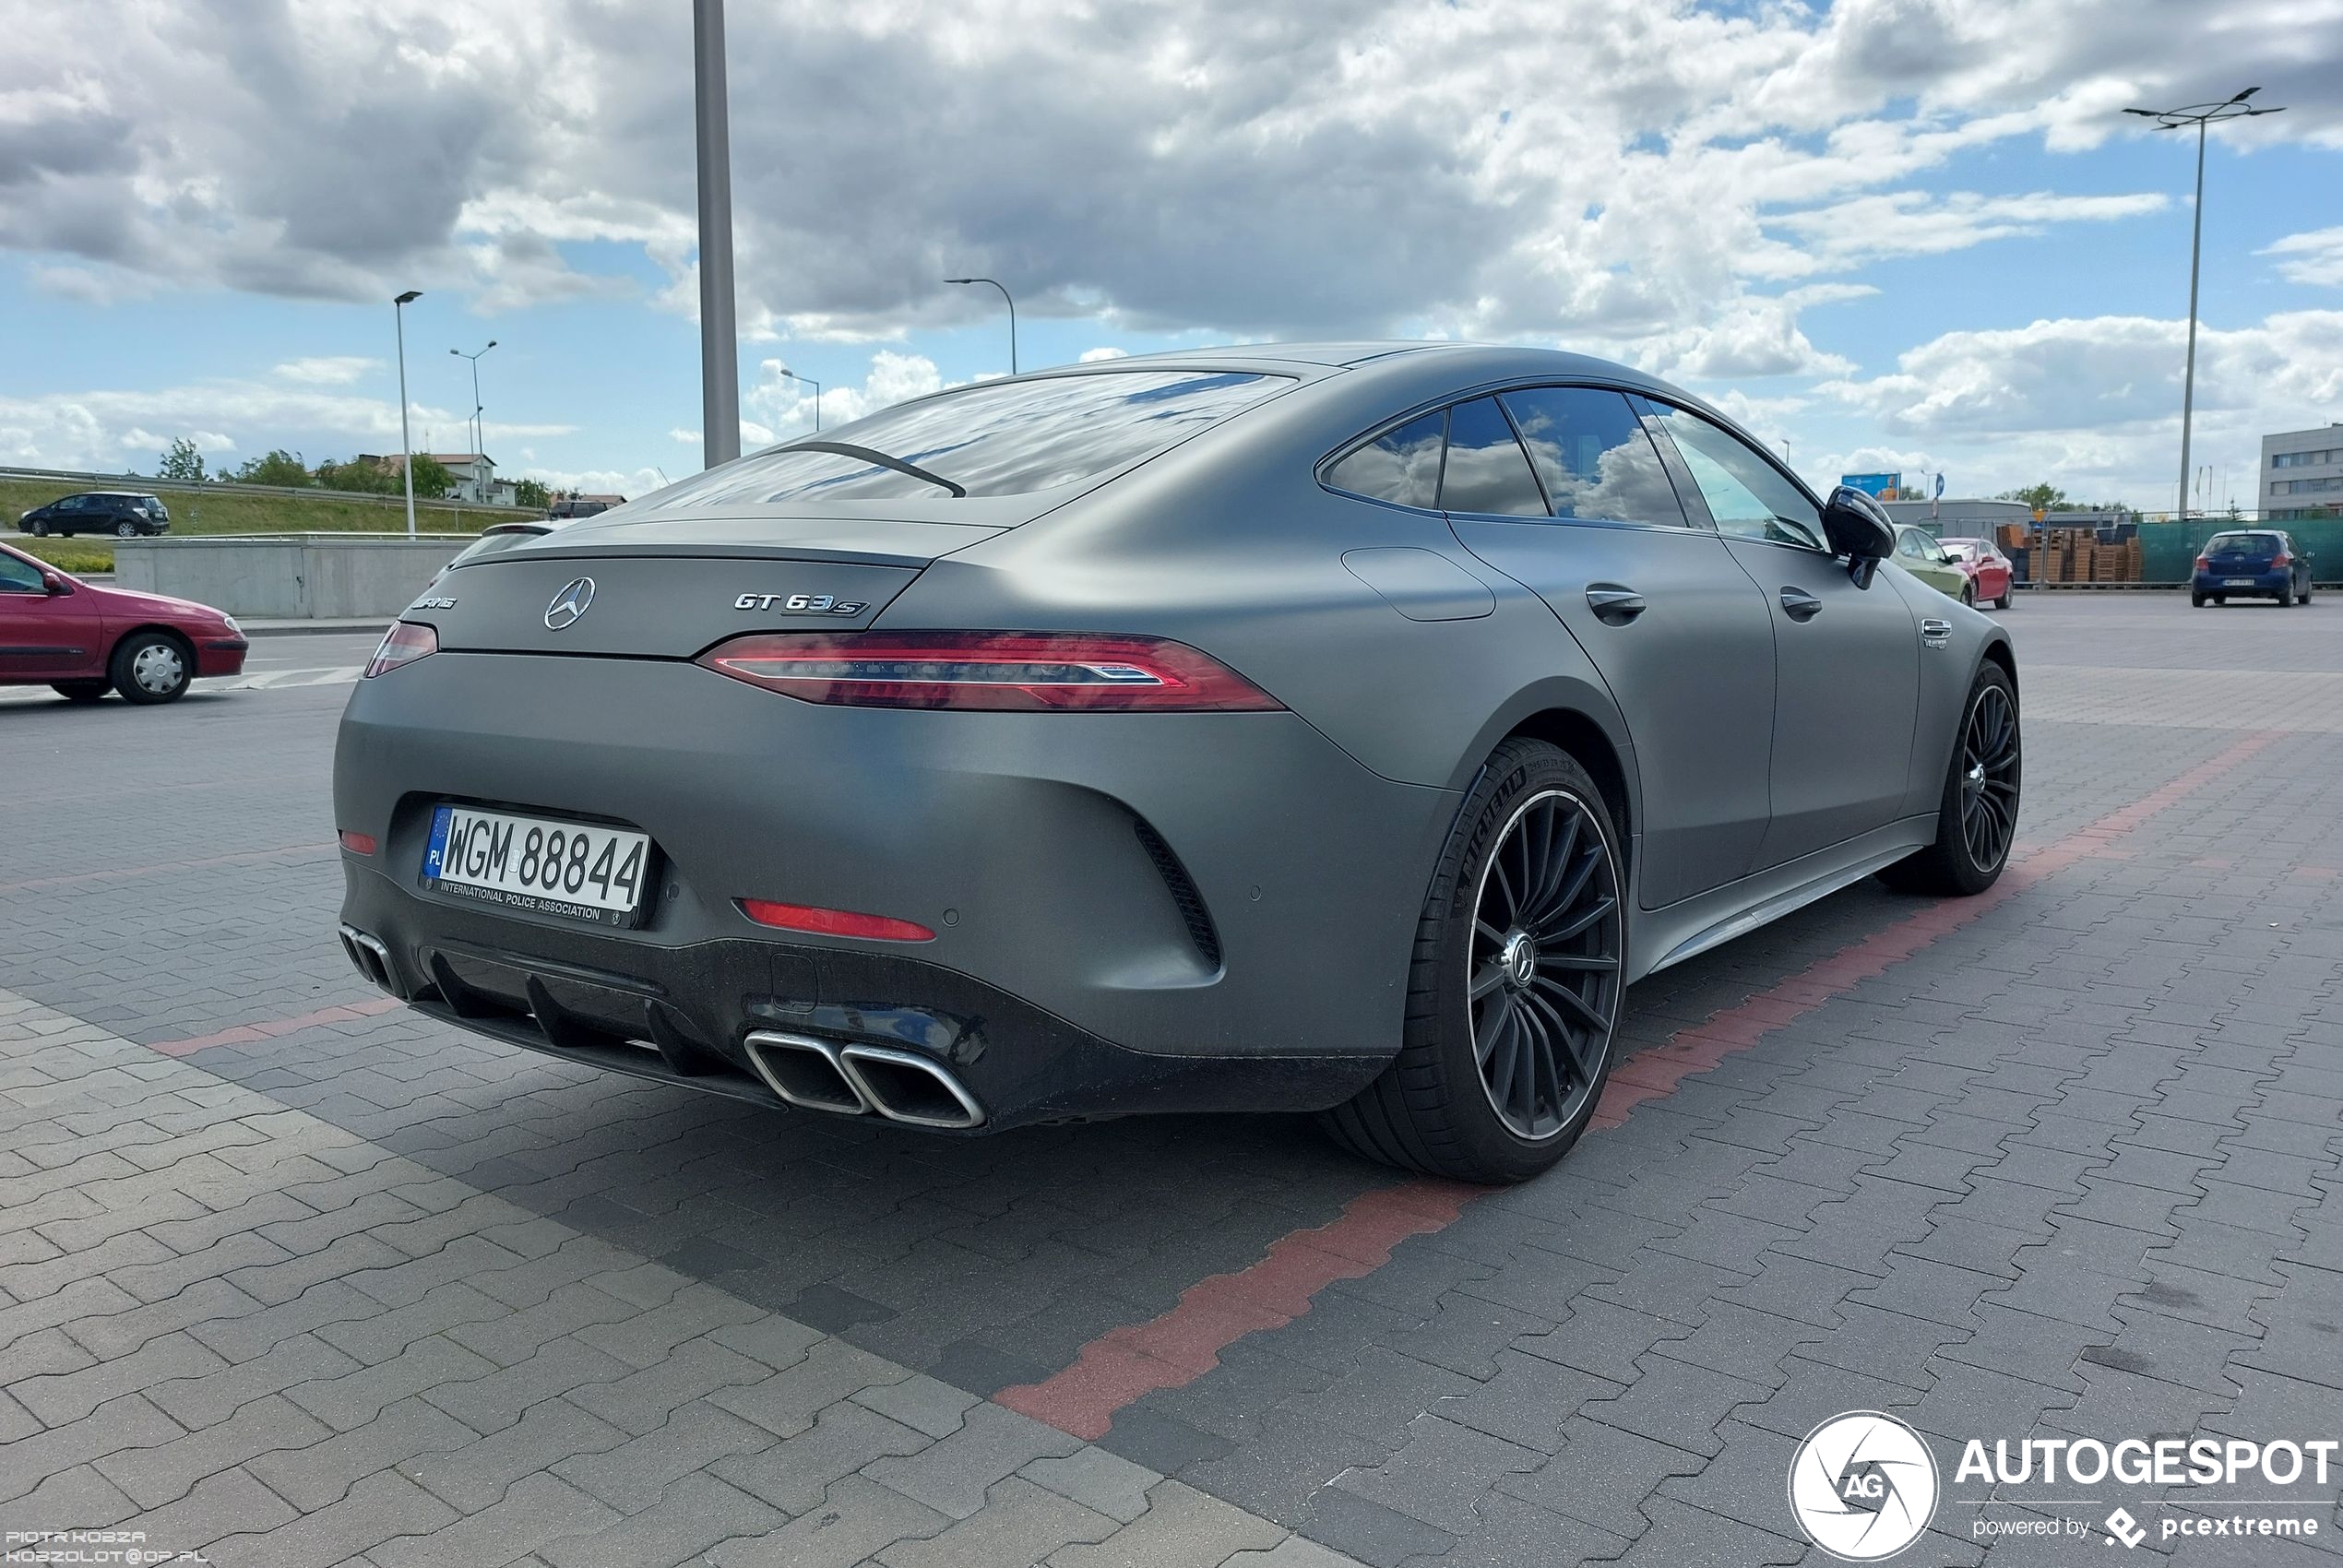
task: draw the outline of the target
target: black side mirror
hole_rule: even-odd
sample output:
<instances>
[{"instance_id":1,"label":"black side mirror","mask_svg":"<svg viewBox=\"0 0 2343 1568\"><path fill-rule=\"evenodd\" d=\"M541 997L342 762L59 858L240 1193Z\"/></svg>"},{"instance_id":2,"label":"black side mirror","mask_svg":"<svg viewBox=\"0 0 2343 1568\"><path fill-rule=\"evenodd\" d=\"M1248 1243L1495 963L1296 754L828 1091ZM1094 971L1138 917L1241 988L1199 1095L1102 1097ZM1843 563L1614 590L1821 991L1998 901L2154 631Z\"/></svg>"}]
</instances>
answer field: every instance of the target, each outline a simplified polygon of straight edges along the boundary
<instances>
[{"instance_id":1,"label":"black side mirror","mask_svg":"<svg viewBox=\"0 0 2343 1568\"><path fill-rule=\"evenodd\" d=\"M1826 540L1834 552L1847 558L1850 576L1860 588L1869 587L1879 562L1895 552L1895 535L1892 524L1876 501L1867 493L1847 485L1835 489L1822 514Z\"/></svg>"}]
</instances>

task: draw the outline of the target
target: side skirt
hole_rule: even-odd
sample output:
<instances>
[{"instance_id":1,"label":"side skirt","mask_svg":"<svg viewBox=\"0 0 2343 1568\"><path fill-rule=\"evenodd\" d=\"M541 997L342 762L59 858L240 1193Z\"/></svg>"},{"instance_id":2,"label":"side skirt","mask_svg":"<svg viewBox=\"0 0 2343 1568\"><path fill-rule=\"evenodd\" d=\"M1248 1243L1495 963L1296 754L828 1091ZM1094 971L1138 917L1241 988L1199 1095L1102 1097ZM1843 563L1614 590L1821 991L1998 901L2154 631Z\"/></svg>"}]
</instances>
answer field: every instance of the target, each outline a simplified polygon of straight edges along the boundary
<instances>
[{"instance_id":1,"label":"side skirt","mask_svg":"<svg viewBox=\"0 0 2343 1568\"><path fill-rule=\"evenodd\" d=\"M1934 841L1936 819L1933 814L1908 817L1865 834L1643 916L1638 922L1636 950L1659 954L1649 963L1630 963L1630 981L1694 957L1854 884Z\"/></svg>"}]
</instances>

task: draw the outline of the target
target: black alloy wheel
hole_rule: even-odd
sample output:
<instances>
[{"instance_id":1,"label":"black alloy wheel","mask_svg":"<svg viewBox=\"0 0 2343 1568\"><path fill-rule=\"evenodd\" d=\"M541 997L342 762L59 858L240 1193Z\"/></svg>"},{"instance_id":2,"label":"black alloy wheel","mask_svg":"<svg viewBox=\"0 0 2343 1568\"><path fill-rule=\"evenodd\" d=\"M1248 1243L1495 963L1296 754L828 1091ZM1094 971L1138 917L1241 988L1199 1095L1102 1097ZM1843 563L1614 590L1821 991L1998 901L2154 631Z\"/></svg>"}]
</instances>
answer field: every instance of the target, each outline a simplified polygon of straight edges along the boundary
<instances>
[{"instance_id":1,"label":"black alloy wheel","mask_svg":"<svg viewBox=\"0 0 2343 1568\"><path fill-rule=\"evenodd\" d=\"M1506 1129L1528 1143L1552 1138L1574 1123L1603 1076L1619 987L1622 944L1619 886L1608 845L1583 802L1564 790L1552 789L1518 805L1483 871L1469 948L1469 1023L1482 1088Z\"/></svg>"},{"instance_id":2,"label":"black alloy wheel","mask_svg":"<svg viewBox=\"0 0 2343 1568\"><path fill-rule=\"evenodd\" d=\"M1961 757L1962 830L1972 861L1980 867L1998 867L2007 853L2014 837L2018 794L2018 728L2015 706L2004 685L1986 683L1976 691L1964 729Z\"/></svg>"},{"instance_id":3,"label":"black alloy wheel","mask_svg":"<svg viewBox=\"0 0 2343 1568\"><path fill-rule=\"evenodd\" d=\"M1629 877L1608 800L1578 760L1548 742L1522 737L1500 744L1466 796L1434 870L1419 923L1405 999L1400 1049L1377 1078L1320 1120L1335 1140L1365 1158L1439 1176L1493 1184L1528 1181L1558 1162L1591 1122L1607 1079L1627 971L1625 896Z\"/></svg>"}]
</instances>

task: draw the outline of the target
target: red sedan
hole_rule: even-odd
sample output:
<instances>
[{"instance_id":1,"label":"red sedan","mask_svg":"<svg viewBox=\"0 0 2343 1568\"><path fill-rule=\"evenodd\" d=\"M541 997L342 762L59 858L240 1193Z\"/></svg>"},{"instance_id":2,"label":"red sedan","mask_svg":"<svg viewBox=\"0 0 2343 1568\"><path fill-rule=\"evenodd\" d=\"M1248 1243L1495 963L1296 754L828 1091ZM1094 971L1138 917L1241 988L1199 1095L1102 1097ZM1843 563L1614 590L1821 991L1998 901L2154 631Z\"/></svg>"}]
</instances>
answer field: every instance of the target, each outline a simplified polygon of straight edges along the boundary
<instances>
[{"instance_id":1,"label":"red sedan","mask_svg":"<svg viewBox=\"0 0 2343 1568\"><path fill-rule=\"evenodd\" d=\"M1969 581L1971 591L1968 600L1973 604L2005 609L2010 606L2013 564L1990 539L1968 538L1944 538L1939 541Z\"/></svg>"},{"instance_id":2,"label":"red sedan","mask_svg":"<svg viewBox=\"0 0 2343 1568\"><path fill-rule=\"evenodd\" d=\"M71 701L94 703L112 689L131 704L158 704L176 700L196 678L240 674L249 646L236 622L224 612L193 601L104 588L85 583L32 557L0 543L0 684L48 684Z\"/></svg>"}]
</instances>

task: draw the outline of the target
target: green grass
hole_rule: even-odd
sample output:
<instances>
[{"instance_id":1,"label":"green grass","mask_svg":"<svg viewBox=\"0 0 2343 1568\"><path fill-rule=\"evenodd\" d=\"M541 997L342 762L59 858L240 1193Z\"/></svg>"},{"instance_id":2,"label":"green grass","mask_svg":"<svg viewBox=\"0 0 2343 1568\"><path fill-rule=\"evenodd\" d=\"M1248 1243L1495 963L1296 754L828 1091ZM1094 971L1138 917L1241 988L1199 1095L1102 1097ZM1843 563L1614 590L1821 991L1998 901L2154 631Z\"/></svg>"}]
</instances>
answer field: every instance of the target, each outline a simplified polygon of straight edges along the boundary
<instances>
[{"instance_id":1,"label":"green grass","mask_svg":"<svg viewBox=\"0 0 2343 1568\"><path fill-rule=\"evenodd\" d=\"M394 533L405 531L403 505L322 491L314 495L262 495L161 489L154 491L171 512L171 537L352 531ZM133 481L96 486L18 480L0 480L0 528L7 528L9 542L68 572L111 572L113 556L110 537L91 535L38 540L13 531L20 513L86 488L137 489ZM457 507L442 502L417 502L417 528L423 532L470 535L490 521L536 516L532 512L512 508Z\"/></svg>"}]
</instances>

